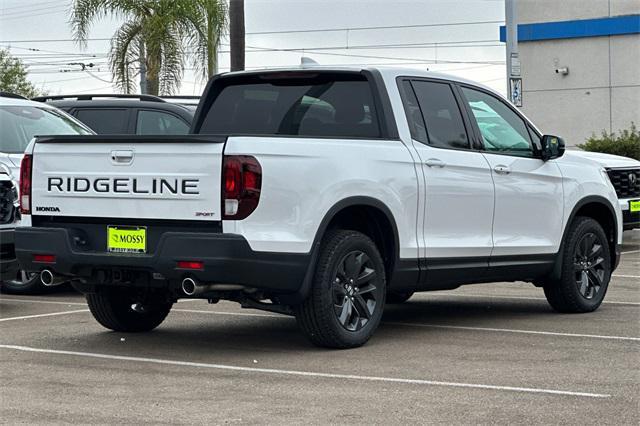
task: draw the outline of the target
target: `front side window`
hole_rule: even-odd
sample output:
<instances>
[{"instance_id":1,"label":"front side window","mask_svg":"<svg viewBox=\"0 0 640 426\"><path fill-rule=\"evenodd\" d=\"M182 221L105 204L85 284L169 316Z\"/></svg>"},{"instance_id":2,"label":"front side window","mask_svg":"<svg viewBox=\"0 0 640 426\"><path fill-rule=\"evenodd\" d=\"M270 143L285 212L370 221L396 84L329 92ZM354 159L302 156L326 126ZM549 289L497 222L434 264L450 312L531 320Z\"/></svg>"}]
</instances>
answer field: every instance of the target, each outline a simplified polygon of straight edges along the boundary
<instances>
[{"instance_id":1,"label":"front side window","mask_svg":"<svg viewBox=\"0 0 640 426\"><path fill-rule=\"evenodd\" d=\"M201 126L200 133L207 133L233 135L281 135L294 136L379 138L381 134L371 86L365 78L358 74L341 74L305 73L294 75L280 74L243 78L229 78L220 80L221 87L210 108Z\"/></svg>"},{"instance_id":2,"label":"front side window","mask_svg":"<svg viewBox=\"0 0 640 426\"><path fill-rule=\"evenodd\" d=\"M189 126L182 120L177 117L167 113L159 111L147 110L139 110L137 116L136 134L141 135L183 135L189 133Z\"/></svg>"},{"instance_id":3,"label":"front side window","mask_svg":"<svg viewBox=\"0 0 640 426\"><path fill-rule=\"evenodd\" d=\"M530 157L534 155L529 133L525 121L500 100L493 96L481 91L463 87L462 90L472 111L482 135L485 151Z\"/></svg>"},{"instance_id":4,"label":"front side window","mask_svg":"<svg viewBox=\"0 0 640 426\"><path fill-rule=\"evenodd\" d=\"M412 84L426 128L429 145L441 148L464 149L469 148L469 142L461 113L450 84L424 81L413 81Z\"/></svg>"},{"instance_id":5,"label":"front side window","mask_svg":"<svg viewBox=\"0 0 640 426\"><path fill-rule=\"evenodd\" d=\"M31 106L0 106L0 152L7 153L22 153L25 149L33 137L45 135L70 135L89 134L90 132L78 123L59 111L50 109Z\"/></svg>"}]
</instances>

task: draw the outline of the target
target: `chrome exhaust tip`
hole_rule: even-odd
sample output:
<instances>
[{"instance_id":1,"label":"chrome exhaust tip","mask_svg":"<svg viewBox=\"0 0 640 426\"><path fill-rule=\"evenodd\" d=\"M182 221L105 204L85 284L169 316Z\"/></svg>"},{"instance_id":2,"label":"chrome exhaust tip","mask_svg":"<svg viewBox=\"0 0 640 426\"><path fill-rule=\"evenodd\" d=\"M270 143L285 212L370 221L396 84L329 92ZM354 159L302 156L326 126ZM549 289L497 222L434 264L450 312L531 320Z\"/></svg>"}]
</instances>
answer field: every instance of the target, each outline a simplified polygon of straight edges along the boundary
<instances>
[{"instance_id":1,"label":"chrome exhaust tip","mask_svg":"<svg viewBox=\"0 0 640 426\"><path fill-rule=\"evenodd\" d=\"M183 279L181 287L182 287L182 291L188 296L192 296L195 295L198 291L198 286L196 283L194 279L188 277Z\"/></svg>"},{"instance_id":2,"label":"chrome exhaust tip","mask_svg":"<svg viewBox=\"0 0 640 426\"><path fill-rule=\"evenodd\" d=\"M250 291L253 289L247 289L244 285L226 284L204 284L195 280L195 279L188 277L182 280L181 288L184 294L188 296L198 296L209 292L218 291Z\"/></svg>"},{"instance_id":3,"label":"chrome exhaust tip","mask_svg":"<svg viewBox=\"0 0 640 426\"><path fill-rule=\"evenodd\" d=\"M55 275L51 270L45 269L40 274L40 280L43 285L47 287L53 287L61 284L65 282L65 279Z\"/></svg>"}]
</instances>

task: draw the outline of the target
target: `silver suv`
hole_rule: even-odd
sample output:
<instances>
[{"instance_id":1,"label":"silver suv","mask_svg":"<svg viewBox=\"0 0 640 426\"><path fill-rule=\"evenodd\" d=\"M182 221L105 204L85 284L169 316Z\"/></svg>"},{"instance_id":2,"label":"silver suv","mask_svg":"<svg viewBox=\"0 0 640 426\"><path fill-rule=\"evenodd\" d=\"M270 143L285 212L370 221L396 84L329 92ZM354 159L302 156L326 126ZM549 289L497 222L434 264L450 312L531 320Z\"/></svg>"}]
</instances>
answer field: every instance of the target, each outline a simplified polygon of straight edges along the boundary
<instances>
[{"instance_id":1,"label":"silver suv","mask_svg":"<svg viewBox=\"0 0 640 426\"><path fill-rule=\"evenodd\" d=\"M63 135L94 134L88 127L66 113L52 106L39 102L30 101L18 95L0 92L0 253L0 278L3 291L24 294L36 293L44 289L37 274L21 271L15 259L13 231L20 220L20 214L17 208L19 197L16 189L20 179L20 165L26 145L37 135Z\"/></svg>"}]
</instances>

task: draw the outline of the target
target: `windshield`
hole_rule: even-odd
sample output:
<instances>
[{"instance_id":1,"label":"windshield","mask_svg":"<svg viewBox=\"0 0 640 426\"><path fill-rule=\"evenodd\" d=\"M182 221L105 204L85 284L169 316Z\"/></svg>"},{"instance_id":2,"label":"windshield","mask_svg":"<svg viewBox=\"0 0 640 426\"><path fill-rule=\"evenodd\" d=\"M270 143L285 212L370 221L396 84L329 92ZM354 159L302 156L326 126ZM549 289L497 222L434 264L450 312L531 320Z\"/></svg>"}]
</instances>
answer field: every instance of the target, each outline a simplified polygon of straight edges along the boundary
<instances>
[{"instance_id":1,"label":"windshield","mask_svg":"<svg viewBox=\"0 0 640 426\"><path fill-rule=\"evenodd\" d=\"M25 149L33 137L40 135L67 135L90 134L88 130L59 111L47 108L43 108L34 106L0 106L0 152L7 153L22 153Z\"/></svg>"}]
</instances>

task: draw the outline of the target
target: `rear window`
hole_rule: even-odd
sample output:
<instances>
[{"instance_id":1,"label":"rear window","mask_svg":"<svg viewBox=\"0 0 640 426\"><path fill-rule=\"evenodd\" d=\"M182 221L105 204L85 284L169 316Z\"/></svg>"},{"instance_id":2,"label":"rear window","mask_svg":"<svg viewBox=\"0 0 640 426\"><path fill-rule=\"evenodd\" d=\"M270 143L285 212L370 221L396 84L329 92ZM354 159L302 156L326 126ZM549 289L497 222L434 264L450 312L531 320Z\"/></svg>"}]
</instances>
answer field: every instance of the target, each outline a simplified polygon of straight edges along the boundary
<instances>
[{"instance_id":1,"label":"rear window","mask_svg":"<svg viewBox=\"0 0 640 426\"><path fill-rule=\"evenodd\" d=\"M228 78L220 80L220 87L200 129L200 133L234 135L281 135L319 137L337 137L380 138L380 130L370 83L360 74L312 74L289 77L285 74L258 77Z\"/></svg>"},{"instance_id":2,"label":"rear window","mask_svg":"<svg viewBox=\"0 0 640 426\"><path fill-rule=\"evenodd\" d=\"M33 137L40 135L69 135L88 134L89 131L60 111L52 109L29 106L0 106L0 152L5 153L22 153L25 149Z\"/></svg>"}]
</instances>

